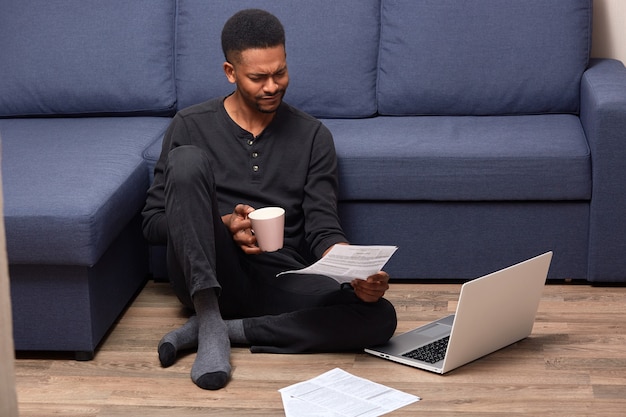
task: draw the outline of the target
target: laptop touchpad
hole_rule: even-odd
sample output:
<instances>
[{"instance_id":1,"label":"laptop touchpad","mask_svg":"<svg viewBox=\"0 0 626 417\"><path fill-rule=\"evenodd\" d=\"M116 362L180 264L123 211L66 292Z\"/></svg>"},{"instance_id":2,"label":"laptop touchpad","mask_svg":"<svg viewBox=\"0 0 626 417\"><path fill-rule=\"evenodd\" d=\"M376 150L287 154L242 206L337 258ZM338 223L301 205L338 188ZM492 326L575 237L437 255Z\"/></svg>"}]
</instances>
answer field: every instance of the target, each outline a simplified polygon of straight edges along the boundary
<instances>
[{"instance_id":1,"label":"laptop touchpad","mask_svg":"<svg viewBox=\"0 0 626 417\"><path fill-rule=\"evenodd\" d=\"M436 324L426 329L420 330L420 334L434 338L437 338L446 335L450 333L450 326Z\"/></svg>"}]
</instances>

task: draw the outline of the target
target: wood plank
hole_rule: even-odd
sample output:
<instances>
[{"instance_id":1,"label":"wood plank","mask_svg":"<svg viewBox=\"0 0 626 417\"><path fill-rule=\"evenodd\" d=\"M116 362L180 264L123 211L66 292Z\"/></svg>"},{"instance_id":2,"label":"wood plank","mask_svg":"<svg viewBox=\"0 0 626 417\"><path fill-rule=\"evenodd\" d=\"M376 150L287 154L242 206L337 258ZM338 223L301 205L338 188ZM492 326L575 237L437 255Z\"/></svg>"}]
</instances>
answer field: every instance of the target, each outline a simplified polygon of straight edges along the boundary
<instances>
[{"instance_id":1,"label":"wood plank","mask_svg":"<svg viewBox=\"0 0 626 417\"><path fill-rule=\"evenodd\" d=\"M158 363L156 348L161 335L185 322L186 312L180 305L167 284L149 282L121 318L91 362L76 362L68 355L19 354L15 365L20 415L24 417L51 415L100 417L135 416L279 416L284 414L278 389L311 378L336 367L360 376L421 397L421 401L391 413L395 416L412 416L422 413L434 416L455 415L544 415L565 416L584 415L621 416L626 410L626 288L568 284L546 285L533 331L530 337L442 376L396 364L360 352L294 355L252 354L245 348L233 348L232 353L233 378L221 391L204 391L195 386L189 376L194 357L193 351L182 356L174 366L163 370ZM394 283L388 295L398 311L400 332L453 312L461 284L416 284Z\"/></svg>"}]
</instances>

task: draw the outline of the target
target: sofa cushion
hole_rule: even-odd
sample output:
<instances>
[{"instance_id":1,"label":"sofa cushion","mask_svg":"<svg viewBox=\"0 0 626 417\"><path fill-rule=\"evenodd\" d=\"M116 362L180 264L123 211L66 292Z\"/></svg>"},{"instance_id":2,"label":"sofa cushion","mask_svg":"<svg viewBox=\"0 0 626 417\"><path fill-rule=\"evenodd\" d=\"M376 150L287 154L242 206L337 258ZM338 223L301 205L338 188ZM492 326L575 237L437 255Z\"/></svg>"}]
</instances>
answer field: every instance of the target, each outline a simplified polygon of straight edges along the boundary
<instances>
[{"instance_id":1,"label":"sofa cushion","mask_svg":"<svg viewBox=\"0 0 626 417\"><path fill-rule=\"evenodd\" d=\"M148 171L141 154L146 147L163 136L170 119L158 117L110 118L36 119L0 119L0 135L2 139L4 205L8 256L11 264L36 264L93 266L114 239L144 205L148 184Z\"/></svg>"},{"instance_id":2,"label":"sofa cushion","mask_svg":"<svg viewBox=\"0 0 626 417\"><path fill-rule=\"evenodd\" d=\"M3 1L0 6L0 92L0 116L20 116L31 115L140 112L147 113L171 112L175 105L173 65L174 22L175 2L168 0L111 0L107 1L85 0L69 0L57 2Z\"/></svg>"},{"instance_id":3,"label":"sofa cushion","mask_svg":"<svg viewBox=\"0 0 626 417\"><path fill-rule=\"evenodd\" d=\"M360 120L323 120L334 136L339 163L340 200L425 200L442 201L567 200L588 200L591 196L591 173L590 152L578 117L571 115L464 117L442 116L400 117L382 117Z\"/></svg>"},{"instance_id":4,"label":"sofa cushion","mask_svg":"<svg viewBox=\"0 0 626 417\"><path fill-rule=\"evenodd\" d=\"M379 113L389 115L486 115L532 113L578 112L580 77L587 66L590 48L592 12L592 0L479 0L460 2L456 0L383 0L379 81L378 86Z\"/></svg>"},{"instance_id":5,"label":"sofa cushion","mask_svg":"<svg viewBox=\"0 0 626 417\"><path fill-rule=\"evenodd\" d=\"M221 48L221 30L227 19L240 9L249 8L262 8L276 15L285 26L287 55L290 75L290 85L285 99L291 104L313 115L320 117L365 117L376 113L375 89L376 85L379 32L380 0L322 0L314 2L300 2L296 8L291 0L250 0L233 2L214 0L180 0L179 5L177 44L177 68L176 79L179 102L179 109L231 92L234 87L227 82L222 69L224 58Z\"/></svg>"}]
</instances>

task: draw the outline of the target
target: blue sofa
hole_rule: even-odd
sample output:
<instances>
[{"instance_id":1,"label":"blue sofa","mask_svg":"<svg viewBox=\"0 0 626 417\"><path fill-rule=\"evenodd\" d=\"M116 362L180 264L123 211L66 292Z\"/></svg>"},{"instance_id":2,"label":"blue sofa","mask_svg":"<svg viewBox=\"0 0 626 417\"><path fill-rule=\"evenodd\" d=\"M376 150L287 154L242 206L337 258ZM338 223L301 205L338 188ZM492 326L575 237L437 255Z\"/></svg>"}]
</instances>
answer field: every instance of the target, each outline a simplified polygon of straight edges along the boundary
<instances>
[{"instance_id":1,"label":"blue sofa","mask_svg":"<svg viewBox=\"0 0 626 417\"><path fill-rule=\"evenodd\" d=\"M600 283L625 282L626 223L621 220L626 211L626 70L620 61L590 60L592 0L435 0L320 0L315 2L186 0L81 0L37 3L8 0L0 4L0 129L5 210L16 350L72 351L80 359L90 359L103 337L149 275L163 275L163 248L148 247L141 235L139 215L168 123L177 110L233 90L221 71L220 31L225 20L242 7L261 7L274 13L285 23L291 84L285 100L323 120L335 136L340 172L340 214L353 244L395 244L400 247L386 268L394 278L470 279L548 250L555 251L549 278L570 278Z\"/></svg>"}]
</instances>

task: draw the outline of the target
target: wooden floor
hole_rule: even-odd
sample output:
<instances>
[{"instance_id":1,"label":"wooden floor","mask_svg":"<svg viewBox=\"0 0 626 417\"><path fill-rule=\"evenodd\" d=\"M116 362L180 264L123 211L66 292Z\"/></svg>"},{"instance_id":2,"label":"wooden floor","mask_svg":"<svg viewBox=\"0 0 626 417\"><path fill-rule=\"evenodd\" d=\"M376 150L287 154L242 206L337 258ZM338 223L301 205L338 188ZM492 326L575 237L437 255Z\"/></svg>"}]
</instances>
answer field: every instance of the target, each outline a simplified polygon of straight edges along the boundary
<instances>
[{"instance_id":1,"label":"wooden floor","mask_svg":"<svg viewBox=\"0 0 626 417\"><path fill-rule=\"evenodd\" d=\"M422 397L421 401L388 414L395 416L429 415L434 416L455 415L626 416L626 287L608 288L563 283L546 286L532 335L524 340L442 376L396 364L361 353L294 355L252 354L245 348L235 348L232 353L233 376L226 388L215 392L201 390L192 383L189 376L194 354L186 355L170 368L161 369L156 354L156 345L163 334L184 322L183 313L167 284L150 282L128 309L103 344L92 362L78 362L63 356L54 357L18 354L16 369L20 416L151 416L284 416L279 389L316 376L337 367L356 375ZM393 284L388 296L399 312L399 333L454 311L460 284L404 284Z\"/></svg>"}]
</instances>

